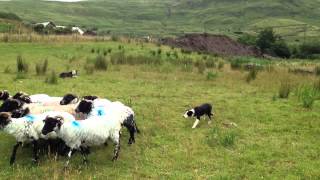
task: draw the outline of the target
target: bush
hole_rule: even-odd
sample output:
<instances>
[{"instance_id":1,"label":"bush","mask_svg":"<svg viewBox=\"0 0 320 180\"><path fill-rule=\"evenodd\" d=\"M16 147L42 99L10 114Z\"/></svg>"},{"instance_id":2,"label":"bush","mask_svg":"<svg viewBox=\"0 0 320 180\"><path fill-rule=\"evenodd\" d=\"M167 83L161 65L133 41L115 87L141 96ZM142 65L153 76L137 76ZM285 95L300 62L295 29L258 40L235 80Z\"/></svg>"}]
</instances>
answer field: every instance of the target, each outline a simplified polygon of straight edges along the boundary
<instances>
[{"instance_id":1,"label":"bush","mask_svg":"<svg viewBox=\"0 0 320 180\"><path fill-rule=\"evenodd\" d=\"M36 70L36 74L39 75L45 75L47 71L48 65L48 60L46 59L42 62L44 63L37 63L35 68Z\"/></svg>"},{"instance_id":2,"label":"bush","mask_svg":"<svg viewBox=\"0 0 320 180\"><path fill-rule=\"evenodd\" d=\"M300 101L302 101L303 107L306 108L311 109L313 105L315 100L316 100L316 94L317 96L316 90L312 87L308 86L304 86L299 89L299 93L298 94Z\"/></svg>"},{"instance_id":3,"label":"bush","mask_svg":"<svg viewBox=\"0 0 320 180\"><path fill-rule=\"evenodd\" d=\"M21 55L18 55L17 58L17 71L20 73L27 73L28 71L28 65L23 59Z\"/></svg>"},{"instance_id":4,"label":"bush","mask_svg":"<svg viewBox=\"0 0 320 180\"><path fill-rule=\"evenodd\" d=\"M98 70L106 71L108 68L108 63L106 59L103 55L99 55L95 58L94 63L94 68Z\"/></svg>"},{"instance_id":5,"label":"bush","mask_svg":"<svg viewBox=\"0 0 320 180\"><path fill-rule=\"evenodd\" d=\"M55 71L52 71L50 75L46 78L45 82L48 84L58 84L58 79L57 75Z\"/></svg>"},{"instance_id":6,"label":"bush","mask_svg":"<svg viewBox=\"0 0 320 180\"><path fill-rule=\"evenodd\" d=\"M291 53L289 48L285 41L284 40L280 40L276 42L272 45L271 50L276 56L283 58L289 58L291 57Z\"/></svg>"},{"instance_id":7,"label":"bush","mask_svg":"<svg viewBox=\"0 0 320 180\"><path fill-rule=\"evenodd\" d=\"M309 58L313 59L317 57L320 53L320 41L313 41L315 42L306 43L302 43L304 44L300 45L298 49L299 49L297 56L297 57L302 58Z\"/></svg>"},{"instance_id":8,"label":"bush","mask_svg":"<svg viewBox=\"0 0 320 180\"><path fill-rule=\"evenodd\" d=\"M218 77L218 74L215 72L207 72L206 80L207 79L208 80L212 80Z\"/></svg>"},{"instance_id":9,"label":"bush","mask_svg":"<svg viewBox=\"0 0 320 180\"><path fill-rule=\"evenodd\" d=\"M21 18L17 15L13 13L1 12L0 13L0 19L5 19L14 20L21 21Z\"/></svg>"},{"instance_id":10,"label":"bush","mask_svg":"<svg viewBox=\"0 0 320 180\"><path fill-rule=\"evenodd\" d=\"M257 68L254 66L253 66L252 70L251 68L247 76L246 80L248 83L251 82L251 81L256 79L258 72Z\"/></svg>"},{"instance_id":11,"label":"bush","mask_svg":"<svg viewBox=\"0 0 320 180\"><path fill-rule=\"evenodd\" d=\"M282 81L280 85L279 92L278 91L279 95L279 98L288 98L291 91L291 84L290 86L289 82L285 81Z\"/></svg>"}]
</instances>

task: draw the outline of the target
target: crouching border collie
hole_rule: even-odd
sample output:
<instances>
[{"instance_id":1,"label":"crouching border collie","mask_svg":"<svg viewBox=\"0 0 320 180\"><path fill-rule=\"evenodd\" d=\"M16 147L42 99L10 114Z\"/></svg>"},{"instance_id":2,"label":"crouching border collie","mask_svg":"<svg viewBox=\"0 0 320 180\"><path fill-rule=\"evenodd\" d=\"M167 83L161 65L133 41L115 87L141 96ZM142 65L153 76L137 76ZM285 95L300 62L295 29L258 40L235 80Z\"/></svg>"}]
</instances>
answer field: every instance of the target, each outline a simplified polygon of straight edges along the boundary
<instances>
[{"instance_id":1,"label":"crouching border collie","mask_svg":"<svg viewBox=\"0 0 320 180\"><path fill-rule=\"evenodd\" d=\"M209 117L209 121L208 123L209 125L212 121L211 116L215 115L212 112L212 105L208 103L204 103L206 104L203 104L187 111L186 110L185 114L182 116L186 118L196 117L196 119L192 127L193 129L196 128L200 121L200 119L203 115L207 115Z\"/></svg>"}]
</instances>

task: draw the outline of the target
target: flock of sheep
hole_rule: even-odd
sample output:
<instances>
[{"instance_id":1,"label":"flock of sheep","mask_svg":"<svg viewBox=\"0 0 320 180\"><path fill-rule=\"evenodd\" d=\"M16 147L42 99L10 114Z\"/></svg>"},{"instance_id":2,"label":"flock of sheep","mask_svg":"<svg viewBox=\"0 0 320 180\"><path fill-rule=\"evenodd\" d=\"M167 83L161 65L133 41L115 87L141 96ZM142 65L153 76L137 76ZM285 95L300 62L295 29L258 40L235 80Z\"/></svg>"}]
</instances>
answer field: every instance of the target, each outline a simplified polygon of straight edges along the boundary
<instances>
[{"instance_id":1,"label":"flock of sheep","mask_svg":"<svg viewBox=\"0 0 320 180\"><path fill-rule=\"evenodd\" d=\"M0 98L3 102L0 108L0 129L15 137L16 141L11 155L10 164L15 163L17 149L24 144L32 143L33 147L33 162L38 163L39 157L39 149L43 145L38 142L55 142L58 150L63 150L66 154L68 158L66 165L67 166L74 151L80 151L83 157L84 162L87 162L87 157L90 147L106 144L109 138L115 143L113 158L114 161L119 157L121 129L124 125L130 133L129 144L135 143L135 133L139 132L134 117L134 111L129 107L118 101L113 102L106 99L99 98L95 96L87 96L80 98L72 94L67 94L63 97L54 97L44 94L29 95L23 92L19 92L11 97L7 91L0 91Z\"/></svg>"}]
</instances>

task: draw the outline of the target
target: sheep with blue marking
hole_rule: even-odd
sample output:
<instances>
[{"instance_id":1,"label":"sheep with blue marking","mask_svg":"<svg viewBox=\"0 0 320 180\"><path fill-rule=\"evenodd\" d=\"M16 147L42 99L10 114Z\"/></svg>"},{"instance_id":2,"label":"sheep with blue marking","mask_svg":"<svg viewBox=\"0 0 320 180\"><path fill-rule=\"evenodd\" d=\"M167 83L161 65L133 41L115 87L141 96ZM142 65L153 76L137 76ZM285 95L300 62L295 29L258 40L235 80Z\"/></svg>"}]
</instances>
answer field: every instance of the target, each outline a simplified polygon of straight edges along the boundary
<instances>
[{"instance_id":1,"label":"sheep with blue marking","mask_svg":"<svg viewBox=\"0 0 320 180\"><path fill-rule=\"evenodd\" d=\"M134 111L129 107L120 102L116 101L117 102L111 102L107 100L99 99L97 99L93 101L87 100L82 100L79 104L76 109L76 113L79 114L84 114L88 118L96 117L100 117L104 119L105 121L112 120L116 120L121 126L125 126L128 130L130 134L130 136L128 144L131 144L135 142L135 137L134 135L137 131L138 133L140 132L138 128L134 119ZM113 115L117 115L117 118L113 119Z\"/></svg>"},{"instance_id":2,"label":"sheep with blue marking","mask_svg":"<svg viewBox=\"0 0 320 180\"><path fill-rule=\"evenodd\" d=\"M11 166L15 162L17 149L24 144L29 143L33 143L33 162L38 162L39 157L38 154L38 140L41 138L46 139L53 138L57 137L55 133L50 133L45 136L41 133L44 125L43 119L44 119L48 116L54 116L59 115L63 117L66 121L68 120L73 121L74 117L68 113L62 112L49 112L37 115L28 115L24 117L20 118L12 118L10 113L2 112L0 115L0 130L4 130L7 133L15 137L16 143L13 149L10 161Z\"/></svg>"},{"instance_id":3,"label":"sheep with blue marking","mask_svg":"<svg viewBox=\"0 0 320 180\"><path fill-rule=\"evenodd\" d=\"M65 165L68 166L72 154L74 150L79 150L83 156L85 162L87 162L87 157L88 153L87 149L93 146L98 146L106 143L108 139L111 139L115 144L114 154L112 159L115 160L118 158L120 149L120 133L121 127L117 121L112 120L106 121L100 117L92 117L84 120L78 121L65 121L64 117L58 116L54 117L48 117L44 120L45 124L42 131L45 136L49 133L54 132L63 140L70 149L68 155L68 159ZM117 118L116 115L109 118Z\"/></svg>"}]
</instances>

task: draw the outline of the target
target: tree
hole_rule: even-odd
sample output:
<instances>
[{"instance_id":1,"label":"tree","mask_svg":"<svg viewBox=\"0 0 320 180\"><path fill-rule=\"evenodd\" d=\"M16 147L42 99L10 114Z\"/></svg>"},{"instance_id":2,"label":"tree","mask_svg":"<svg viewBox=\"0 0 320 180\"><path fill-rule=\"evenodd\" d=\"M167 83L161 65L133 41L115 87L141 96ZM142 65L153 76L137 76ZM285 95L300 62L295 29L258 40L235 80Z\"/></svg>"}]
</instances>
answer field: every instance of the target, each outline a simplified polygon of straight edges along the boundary
<instances>
[{"instance_id":1,"label":"tree","mask_svg":"<svg viewBox=\"0 0 320 180\"><path fill-rule=\"evenodd\" d=\"M272 28L267 28L265 29L259 33L258 38L256 44L259 49L260 47L260 49L263 53L268 52L276 41L277 40L277 36L275 34Z\"/></svg>"}]
</instances>

